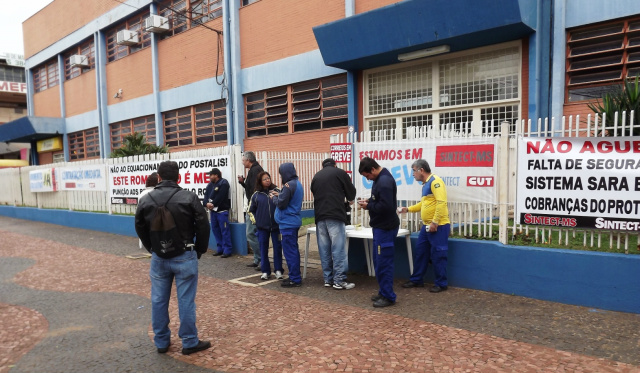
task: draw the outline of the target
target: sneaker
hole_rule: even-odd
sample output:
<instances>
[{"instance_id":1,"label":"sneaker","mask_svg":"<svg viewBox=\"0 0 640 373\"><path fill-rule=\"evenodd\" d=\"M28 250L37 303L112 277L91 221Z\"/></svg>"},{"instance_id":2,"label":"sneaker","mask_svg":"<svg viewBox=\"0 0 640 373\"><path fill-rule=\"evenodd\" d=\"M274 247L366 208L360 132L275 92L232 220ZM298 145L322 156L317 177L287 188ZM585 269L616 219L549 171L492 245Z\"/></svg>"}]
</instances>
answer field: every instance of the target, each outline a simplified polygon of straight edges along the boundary
<instances>
[{"instance_id":1,"label":"sneaker","mask_svg":"<svg viewBox=\"0 0 640 373\"><path fill-rule=\"evenodd\" d=\"M395 304L395 302L393 302L387 299L387 298L382 297L373 303L373 307L379 308L391 306Z\"/></svg>"},{"instance_id":2,"label":"sneaker","mask_svg":"<svg viewBox=\"0 0 640 373\"><path fill-rule=\"evenodd\" d=\"M163 354L168 352L170 344L166 347L162 348L157 348L157 352Z\"/></svg>"},{"instance_id":3,"label":"sneaker","mask_svg":"<svg viewBox=\"0 0 640 373\"><path fill-rule=\"evenodd\" d=\"M421 284L410 281L407 282L402 284L401 286L404 288L409 288L424 287L424 283Z\"/></svg>"},{"instance_id":4,"label":"sneaker","mask_svg":"<svg viewBox=\"0 0 640 373\"><path fill-rule=\"evenodd\" d=\"M265 273L262 273L261 277L259 278L262 280L268 280L269 278L269 274Z\"/></svg>"},{"instance_id":5,"label":"sneaker","mask_svg":"<svg viewBox=\"0 0 640 373\"><path fill-rule=\"evenodd\" d=\"M428 290L432 293L438 293L444 291L445 291L449 288L446 286L441 286L435 285Z\"/></svg>"},{"instance_id":6,"label":"sneaker","mask_svg":"<svg viewBox=\"0 0 640 373\"><path fill-rule=\"evenodd\" d=\"M281 287L300 287L301 285L301 283L297 283L292 281L293 280L288 279L286 280L285 280L281 283Z\"/></svg>"},{"instance_id":7,"label":"sneaker","mask_svg":"<svg viewBox=\"0 0 640 373\"><path fill-rule=\"evenodd\" d=\"M182 350L182 354L185 355L189 355L193 353L205 350L211 347L211 343L208 341L199 341L199 343L195 346L191 348L183 348Z\"/></svg>"},{"instance_id":8,"label":"sneaker","mask_svg":"<svg viewBox=\"0 0 640 373\"><path fill-rule=\"evenodd\" d=\"M375 302L383 298L383 296L379 294L378 294L371 296L371 301Z\"/></svg>"},{"instance_id":9,"label":"sneaker","mask_svg":"<svg viewBox=\"0 0 640 373\"><path fill-rule=\"evenodd\" d=\"M352 289L356 286L355 285L354 283L342 282L340 283L335 283L333 284L333 288L339 290L347 290Z\"/></svg>"},{"instance_id":10,"label":"sneaker","mask_svg":"<svg viewBox=\"0 0 640 373\"><path fill-rule=\"evenodd\" d=\"M275 274L276 279L281 280L283 279L283 275L281 271L276 271Z\"/></svg>"},{"instance_id":11,"label":"sneaker","mask_svg":"<svg viewBox=\"0 0 640 373\"><path fill-rule=\"evenodd\" d=\"M325 282L324 285L324 287L330 287L334 286L334 283L332 282Z\"/></svg>"}]
</instances>

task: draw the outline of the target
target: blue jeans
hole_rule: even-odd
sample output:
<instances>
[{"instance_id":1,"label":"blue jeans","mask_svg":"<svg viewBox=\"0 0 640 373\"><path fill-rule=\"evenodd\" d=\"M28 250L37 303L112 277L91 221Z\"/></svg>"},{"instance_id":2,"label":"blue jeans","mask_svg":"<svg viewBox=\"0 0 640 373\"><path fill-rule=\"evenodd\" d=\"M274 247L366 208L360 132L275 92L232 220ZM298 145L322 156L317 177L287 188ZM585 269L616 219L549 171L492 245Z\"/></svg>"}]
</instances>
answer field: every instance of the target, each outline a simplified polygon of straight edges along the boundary
<instances>
[{"instance_id":1,"label":"blue jeans","mask_svg":"<svg viewBox=\"0 0 640 373\"><path fill-rule=\"evenodd\" d=\"M196 308L195 301L198 279L198 268L197 253L193 251L188 251L183 254L170 259L162 259L153 252L150 267L152 318L152 327L155 335L154 341L157 348L165 348L169 346L170 342L169 316L168 309L171 293L172 284L175 277L180 323L179 336L182 340L182 348L194 348L199 342L196 325Z\"/></svg>"},{"instance_id":2,"label":"blue jeans","mask_svg":"<svg viewBox=\"0 0 640 373\"><path fill-rule=\"evenodd\" d=\"M427 231L427 226L423 225L420 231L416 246L413 251L413 256L414 270L409 280L418 284L424 284L424 277L428 267L429 259L433 263L435 276L435 285L442 287L448 286L446 270L448 253L448 239L450 231L450 224L447 224L438 226L437 231L432 233Z\"/></svg>"},{"instance_id":3,"label":"blue jeans","mask_svg":"<svg viewBox=\"0 0 640 373\"><path fill-rule=\"evenodd\" d=\"M285 257L288 269L289 277L290 280L296 283L301 283L300 264L300 256L298 242L298 235L299 227L297 228L292 228L280 229L282 240L283 253Z\"/></svg>"},{"instance_id":4,"label":"blue jeans","mask_svg":"<svg viewBox=\"0 0 640 373\"><path fill-rule=\"evenodd\" d=\"M255 264L259 264L261 261L260 248L258 239L256 233L257 228L255 224L251 222L252 221L245 212L246 233L247 241L253 251L254 261Z\"/></svg>"},{"instance_id":5,"label":"blue jeans","mask_svg":"<svg viewBox=\"0 0 640 373\"><path fill-rule=\"evenodd\" d=\"M229 212L228 211L218 212L211 211L211 228L215 238L217 247L217 253L228 255L232 254L232 249L230 229L228 216Z\"/></svg>"},{"instance_id":6,"label":"blue jeans","mask_svg":"<svg viewBox=\"0 0 640 373\"><path fill-rule=\"evenodd\" d=\"M345 281L347 277L346 272L348 268L346 248L345 250L346 236L345 223L342 221L328 219L317 222L316 227L316 233L319 253L322 264L324 283L340 283Z\"/></svg>"},{"instance_id":7,"label":"blue jeans","mask_svg":"<svg viewBox=\"0 0 640 373\"><path fill-rule=\"evenodd\" d=\"M394 243L399 229L385 230L373 228L373 260L375 267L376 276L379 286L379 294L393 302L396 302L396 295L393 289L394 263Z\"/></svg>"},{"instance_id":8,"label":"blue jeans","mask_svg":"<svg viewBox=\"0 0 640 373\"><path fill-rule=\"evenodd\" d=\"M271 231L258 228L256 231L260 246L260 254L263 259L261 262L261 271L270 275L271 273L271 267L268 259L269 243L269 238L271 238L273 245L273 252L274 270L277 271L284 272L283 267L283 259L282 244L279 237L280 233L280 230Z\"/></svg>"}]
</instances>

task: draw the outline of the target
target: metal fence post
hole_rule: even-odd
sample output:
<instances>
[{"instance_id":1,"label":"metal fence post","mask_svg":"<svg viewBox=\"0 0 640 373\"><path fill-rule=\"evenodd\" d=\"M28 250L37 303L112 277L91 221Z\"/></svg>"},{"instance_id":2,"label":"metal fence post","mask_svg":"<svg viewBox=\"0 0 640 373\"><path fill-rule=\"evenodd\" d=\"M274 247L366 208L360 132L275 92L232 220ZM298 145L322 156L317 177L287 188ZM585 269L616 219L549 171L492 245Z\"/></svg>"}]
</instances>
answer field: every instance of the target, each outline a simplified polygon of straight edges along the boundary
<instances>
[{"instance_id":1,"label":"metal fence post","mask_svg":"<svg viewBox=\"0 0 640 373\"><path fill-rule=\"evenodd\" d=\"M507 244L508 238L508 218L509 192L508 188L509 184L509 131L509 122L505 121L501 123L501 136L500 136L498 153L499 157L498 159L499 201L499 241L503 244Z\"/></svg>"}]
</instances>

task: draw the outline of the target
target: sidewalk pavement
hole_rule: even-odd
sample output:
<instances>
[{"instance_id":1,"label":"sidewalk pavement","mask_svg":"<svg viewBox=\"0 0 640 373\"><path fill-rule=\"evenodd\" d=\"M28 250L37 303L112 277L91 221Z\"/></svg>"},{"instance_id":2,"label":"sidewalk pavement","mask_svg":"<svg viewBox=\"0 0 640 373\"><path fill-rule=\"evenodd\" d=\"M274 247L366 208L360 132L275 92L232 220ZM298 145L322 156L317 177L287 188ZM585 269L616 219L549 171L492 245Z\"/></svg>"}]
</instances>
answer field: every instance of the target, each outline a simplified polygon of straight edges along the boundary
<instances>
[{"instance_id":1,"label":"sidewalk pavement","mask_svg":"<svg viewBox=\"0 0 640 373\"><path fill-rule=\"evenodd\" d=\"M275 372L629 372L640 372L640 315L606 311L453 287L444 293L432 294L426 289L402 289L396 281L398 303L392 307L374 310L369 299L378 290L375 278L352 274L348 280L357 284L353 290L325 289L315 252L315 262L301 288L282 289L277 280L260 282L259 273L245 266L252 261L249 256L224 259L205 254L199 263L200 277L197 301L199 337L212 342L212 349L187 356L182 356L175 297L171 304L172 347L166 355L156 353L150 328L150 283L148 277L149 259L127 259L126 255L142 253L135 238L9 218L0 218L0 372ZM302 235L300 247L304 251L304 239Z\"/></svg>"}]
</instances>

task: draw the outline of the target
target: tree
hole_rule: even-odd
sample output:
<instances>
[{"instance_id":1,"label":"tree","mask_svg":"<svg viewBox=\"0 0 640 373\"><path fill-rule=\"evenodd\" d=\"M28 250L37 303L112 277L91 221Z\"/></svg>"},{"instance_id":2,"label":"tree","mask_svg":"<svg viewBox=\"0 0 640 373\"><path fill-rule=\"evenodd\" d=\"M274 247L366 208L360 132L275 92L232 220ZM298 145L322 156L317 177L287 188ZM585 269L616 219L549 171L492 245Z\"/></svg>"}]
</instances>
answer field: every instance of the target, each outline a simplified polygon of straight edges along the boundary
<instances>
[{"instance_id":1,"label":"tree","mask_svg":"<svg viewBox=\"0 0 640 373\"><path fill-rule=\"evenodd\" d=\"M120 148L116 149L111 153L110 157L113 158L126 157L135 155L139 155L159 153L168 153L169 151L168 146L159 146L147 143L143 134L135 132L129 135L128 135L123 138L123 144Z\"/></svg>"},{"instance_id":2,"label":"tree","mask_svg":"<svg viewBox=\"0 0 640 373\"><path fill-rule=\"evenodd\" d=\"M623 113L624 111L625 122L627 126L631 126L631 112L634 111L634 122L638 123L640 119L638 117L640 114L640 89L638 75L633 81L625 80L623 85L612 91L605 94L600 101L589 103L588 107L595 113L606 118L606 123L607 127L613 127L617 114L618 126L622 126ZM612 136L636 136L640 135L640 128L637 127L633 129L633 133L627 129L624 133L620 127L616 134L612 131L606 131L607 135Z\"/></svg>"}]
</instances>

